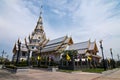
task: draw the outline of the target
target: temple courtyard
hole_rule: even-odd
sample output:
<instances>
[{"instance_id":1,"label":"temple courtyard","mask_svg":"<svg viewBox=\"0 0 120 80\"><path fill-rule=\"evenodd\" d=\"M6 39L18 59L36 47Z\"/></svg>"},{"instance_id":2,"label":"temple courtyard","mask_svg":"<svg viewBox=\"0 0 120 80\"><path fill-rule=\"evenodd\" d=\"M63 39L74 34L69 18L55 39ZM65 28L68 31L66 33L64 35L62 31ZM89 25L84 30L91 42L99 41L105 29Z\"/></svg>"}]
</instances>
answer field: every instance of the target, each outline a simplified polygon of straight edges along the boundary
<instances>
[{"instance_id":1,"label":"temple courtyard","mask_svg":"<svg viewBox=\"0 0 120 80\"><path fill-rule=\"evenodd\" d=\"M101 73L92 73L77 71L69 73L65 72L61 72L57 71L58 72L53 72L45 70L35 69L26 69L22 71L23 70L16 72L18 73L11 73L5 70L0 70L0 80L120 80L120 69L116 68L118 69L111 70Z\"/></svg>"}]
</instances>

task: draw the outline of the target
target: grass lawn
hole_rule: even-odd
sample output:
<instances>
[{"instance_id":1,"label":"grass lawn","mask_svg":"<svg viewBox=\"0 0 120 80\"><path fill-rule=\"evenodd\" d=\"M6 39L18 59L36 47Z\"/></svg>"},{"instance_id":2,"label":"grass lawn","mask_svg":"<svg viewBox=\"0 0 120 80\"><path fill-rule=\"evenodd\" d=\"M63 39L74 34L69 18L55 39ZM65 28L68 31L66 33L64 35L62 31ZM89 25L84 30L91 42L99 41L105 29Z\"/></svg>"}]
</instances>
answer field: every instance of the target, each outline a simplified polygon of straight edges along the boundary
<instances>
[{"instance_id":1,"label":"grass lawn","mask_svg":"<svg viewBox=\"0 0 120 80\"><path fill-rule=\"evenodd\" d=\"M99 68L94 68L96 69L93 68L91 69L85 69L81 71L86 72L98 73L102 73L104 70L105 69Z\"/></svg>"},{"instance_id":2,"label":"grass lawn","mask_svg":"<svg viewBox=\"0 0 120 80\"><path fill-rule=\"evenodd\" d=\"M60 69L57 71L69 73L74 72L80 71L79 72L83 70L66 70Z\"/></svg>"},{"instance_id":3,"label":"grass lawn","mask_svg":"<svg viewBox=\"0 0 120 80\"><path fill-rule=\"evenodd\" d=\"M86 69L80 70L63 70L61 69L57 71L63 72L67 72L68 73L80 71L85 72L97 73L101 73L105 70L101 68L92 69L94 68L90 69Z\"/></svg>"},{"instance_id":4,"label":"grass lawn","mask_svg":"<svg viewBox=\"0 0 120 80\"><path fill-rule=\"evenodd\" d=\"M57 71L64 72L70 73L74 71L75 70L65 70L61 69Z\"/></svg>"}]
</instances>

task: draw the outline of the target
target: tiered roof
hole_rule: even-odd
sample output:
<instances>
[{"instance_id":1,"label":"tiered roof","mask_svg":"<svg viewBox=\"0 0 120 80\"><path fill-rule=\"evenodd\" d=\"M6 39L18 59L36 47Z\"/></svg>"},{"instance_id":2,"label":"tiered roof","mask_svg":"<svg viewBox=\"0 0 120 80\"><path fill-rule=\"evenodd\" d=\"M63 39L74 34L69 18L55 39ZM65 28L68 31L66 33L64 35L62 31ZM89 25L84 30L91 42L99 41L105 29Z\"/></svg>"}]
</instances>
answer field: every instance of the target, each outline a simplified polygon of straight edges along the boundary
<instances>
[{"instance_id":1,"label":"tiered roof","mask_svg":"<svg viewBox=\"0 0 120 80\"><path fill-rule=\"evenodd\" d=\"M91 43L89 39L88 41L77 43L76 43L72 45L70 45L69 50L78 50L79 55L80 54L84 54L88 52L86 51L91 51L92 50L96 52L98 52L98 49L96 45L96 41L92 42Z\"/></svg>"},{"instance_id":2,"label":"tiered roof","mask_svg":"<svg viewBox=\"0 0 120 80\"><path fill-rule=\"evenodd\" d=\"M79 50L88 49L90 42L89 41L85 41L85 42L76 43L70 46L69 49L70 50Z\"/></svg>"},{"instance_id":3,"label":"tiered roof","mask_svg":"<svg viewBox=\"0 0 120 80\"><path fill-rule=\"evenodd\" d=\"M58 50L62 48L66 48L66 46L63 46L70 43L73 44L73 41L72 43L70 42L70 40L68 36L64 36L53 40L50 40L43 49L42 52L49 52Z\"/></svg>"}]
</instances>

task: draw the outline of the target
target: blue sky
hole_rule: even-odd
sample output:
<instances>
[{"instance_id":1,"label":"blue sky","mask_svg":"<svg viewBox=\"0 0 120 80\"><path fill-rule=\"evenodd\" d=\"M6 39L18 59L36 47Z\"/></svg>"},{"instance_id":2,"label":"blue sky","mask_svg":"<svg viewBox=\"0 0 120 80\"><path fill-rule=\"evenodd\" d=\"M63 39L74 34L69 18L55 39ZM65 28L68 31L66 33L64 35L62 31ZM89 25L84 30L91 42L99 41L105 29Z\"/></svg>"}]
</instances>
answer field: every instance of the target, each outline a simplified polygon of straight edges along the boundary
<instances>
[{"instance_id":1,"label":"blue sky","mask_svg":"<svg viewBox=\"0 0 120 80\"><path fill-rule=\"evenodd\" d=\"M86 41L90 39L92 41L96 40L98 47L99 48L99 42L102 38L103 42L103 45L105 57L110 58L110 48L113 48L113 52L114 58L118 59L117 58L117 54L119 54L120 56L120 48L119 44L120 38L120 0L43 0L41 4L41 0L0 0L0 51L4 50L9 54L9 58L11 58L12 54L12 49L14 45L14 44L17 40L19 37L23 42L24 38L24 37L28 37L29 34L31 34L35 27L39 16L40 10L40 6L42 3L43 7L43 15L42 13L43 19L43 23L47 38L52 39L66 35L72 36L74 42L79 42ZM101 53L100 48L98 54L101 55Z\"/></svg>"}]
</instances>

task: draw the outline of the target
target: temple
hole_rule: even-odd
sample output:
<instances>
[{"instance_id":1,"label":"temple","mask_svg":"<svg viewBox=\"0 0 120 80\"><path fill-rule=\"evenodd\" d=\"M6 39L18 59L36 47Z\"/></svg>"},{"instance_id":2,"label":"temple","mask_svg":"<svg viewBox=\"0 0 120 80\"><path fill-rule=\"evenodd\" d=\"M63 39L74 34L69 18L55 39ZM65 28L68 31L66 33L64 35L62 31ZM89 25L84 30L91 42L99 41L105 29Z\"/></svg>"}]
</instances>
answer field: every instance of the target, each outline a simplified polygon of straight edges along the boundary
<instances>
[{"instance_id":1,"label":"temple","mask_svg":"<svg viewBox=\"0 0 120 80\"><path fill-rule=\"evenodd\" d=\"M51 40L47 39L46 36L45 32L44 31L43 23L41 14L40 12L39 20L38 18L37 24L33 32L29 35L27 39L25 37L24 43L21 43L20 39L18 39L18 40L15 44L13 50L13 56L12 61L14 62L18 61L17 62L25 61L29 60L29 61L34 58L34 60L36 63L38 59L41 59L47 61L51 61L51 60L57 63L61 60L62 56L62 52L66 50L77 50L78 54L79 55L80 55L82 60L89 57L93 59L94 60L96 61L94 62L99 62L100 57L101 58L98 54L97 56L98 49L96 43L96 41L91 42L90 40L84 42L74 43L72 37L67 36L67 35Z\"/></svg>"},{"instance_id":2,"label":"temple","mask_svg":"<svg viewBox=\"0 0 120 80\"><path fill-rule=\"evenodd\" d=\"M36 59L37 62L37 56L40 54L42 58L51 58L55 61L59 61L60 60L61 52L61 51L66 50L69 45L73 44L73 42L72 37L65 36L51 40L47 39L46 36L45 32L44 32L42 19L41 14L38 20L37 24L34 30L31 35L28 36L28 42L26 38L25 39L25 43L20 43L20 48L19 61L26 60L27 60L28 54L28 50L30 50L30 58L33 57ZM20 42L21 42L18 38L18 42L16 43L15 44L13 50L14 55L13 60L14 61L18 60L17 59L17 54L19 49L17 48L19 47L18 44Z\"/></svg>"}]
</instances>

